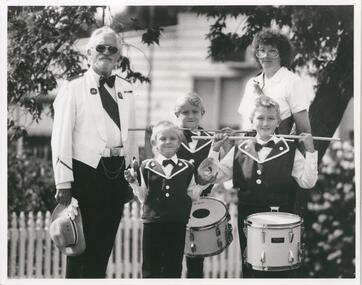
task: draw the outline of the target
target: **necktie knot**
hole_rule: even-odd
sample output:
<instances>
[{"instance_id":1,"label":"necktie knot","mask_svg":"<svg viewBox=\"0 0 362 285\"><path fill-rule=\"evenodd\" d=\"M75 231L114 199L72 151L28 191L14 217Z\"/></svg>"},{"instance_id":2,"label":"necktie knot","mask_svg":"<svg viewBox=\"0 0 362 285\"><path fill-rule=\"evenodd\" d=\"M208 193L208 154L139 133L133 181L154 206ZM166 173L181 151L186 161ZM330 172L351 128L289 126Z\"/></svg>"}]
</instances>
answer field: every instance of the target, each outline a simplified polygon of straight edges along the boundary
<instances>
[{"instance_id":1,"label":"necktie knot","mask_svg":"<svg viewBox=\"0 0 362 285\"><path fill-rule=\"evenodd\" d=\"M268 141L267 143L263 144L255 143L255 148L256 152L260 151L263 147L267 147L272 148L275 146L275 142L272 140Z\"/></svg>"},{"instance_id":2,"label":"necktie knot","mask_svg":"<svg viewBox=\"0 0 362 285\"><path fill-rule=\"evenodd\" d=\"M113 75L111 76L107 78L106 78L102 76L100 77L99 82L100 86L103 86L106 82L108 86L112 88L114 85L115 79L115 75Z\"/></svg>"},{"instance_id":3,"label":"necktie knot","mask_svg":"<svg viewBox=\"0 0 362 285\"><path fill-rule=\"evenodd\" d=\"M162 164L163 166L164 167L165 167L170 164L173 166L175 166L175 164L173 160L171 159L166 159L168 160L163 160Z\"/></svg>"}]
</instances>

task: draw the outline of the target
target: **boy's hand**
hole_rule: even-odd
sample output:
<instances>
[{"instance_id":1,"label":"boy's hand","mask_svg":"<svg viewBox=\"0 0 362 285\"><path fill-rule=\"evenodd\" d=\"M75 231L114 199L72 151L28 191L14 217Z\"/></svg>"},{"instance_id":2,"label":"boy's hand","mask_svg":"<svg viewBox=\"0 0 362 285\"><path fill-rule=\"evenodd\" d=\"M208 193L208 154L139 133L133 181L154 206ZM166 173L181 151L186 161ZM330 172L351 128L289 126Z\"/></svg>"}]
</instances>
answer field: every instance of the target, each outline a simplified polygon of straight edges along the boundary
<instances>
[{"instance_id":1,"label":"boy's hand","mask_svg":"<svg viewBox=\"0 0 362 285\"><path fill-rule=\"evenodd\" d=\"M229 135L227 133L217 132L214 135L212 146L211 146L213 151L218 152L219 152L221 147L228 139Z\"/></svg>"},{"instance_id":2,"label":"boy's hand","mask_svg":"<svg viewBox=\"0 0 362 285\"><path fill-rule=\"evenodd\" d=\"M134 172L132 168L131 169L127 169L124 171L124 175L125 179L128 183L133 183L137 180L136 179L133 174L135 174L132 172Z\"/></svg>"},{"instance_id":3,"label":"boy's hand","mask_svg":"<svg viewBox=\"0 0 362 285\"><path fill-rule=\"evenodd\" d=\"M300 134L301 138L299 138L299 143L302 143L304 146L306 151L310 152L314 152L315 151L314 146L312 135L308 133L302 133Z\"/></svg>"}]
</instances>

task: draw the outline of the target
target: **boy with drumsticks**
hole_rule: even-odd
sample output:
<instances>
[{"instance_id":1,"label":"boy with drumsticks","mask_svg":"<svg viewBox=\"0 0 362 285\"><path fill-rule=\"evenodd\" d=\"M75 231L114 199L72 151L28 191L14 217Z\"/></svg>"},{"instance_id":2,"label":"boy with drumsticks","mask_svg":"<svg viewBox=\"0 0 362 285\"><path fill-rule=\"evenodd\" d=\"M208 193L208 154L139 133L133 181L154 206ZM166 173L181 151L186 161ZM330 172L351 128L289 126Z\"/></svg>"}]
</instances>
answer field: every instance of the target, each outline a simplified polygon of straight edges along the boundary
<instances>
[{"instance_id":1,"label":"boy with drumsticks","mask_svg":"<svg viewBox=\"0 0 362 285\"><path fill-rule=\"evenodd\" d=\"M277 206L281 212L293 212L293 191L296 191L293 180L295 180L301 188L309 189L314 187L318 177L317 162L318 155L314 148L313 139L310 134L302 133L299 142L303 144L306 150L306 158L300 153L295 142L289 142L273 134L280 121L279 105L269 97L261 96L256 100L256 104L250 118L257 133L256 138L243 140L229 152L219 164L218 174L210 182L219 183L233 178L234 187L238 189L238 224L241 252L245 250L247 241L243 231L244 221L249 215L260 212L269 212L271 206ZM243 262L243 277L295 277L295 271L287 271L269 272L249 270ZM217 157L221 146L229 137L224 134L216 134L214 140L210 157Z\"/></svg>"},{"instance_id":2,"label":"boy with drumsticks","mask_svg":"<svg viewBox=\"0 0 362 285\"><path fill-rule=\"evenodd\" d=\"M212 141L211 139L192 140L191 136L212 136L200 126L200 122L205 112L204 106L202 100L197 93L191 92L177 98L175 105L175 115L177 119L178 126L183 129L184 139L177 152L177 156L183 159L187 160L193 164L196 170L204 159L208 157ZM203 267L204 257L190 257L186 256L187 274L187 278L203 278ZM201 194L201 196L207 196L211 191L213 185L209 185ZM225 146L223 146L224 153L227 151ZM229 131L232 129L224 130L225 131Z\"/></svg>"},{"instance_id":3,"label":"boy with drumsticks","mask_svg":"<svg viewBox=\"0 0 362 285\"><path fill-rule=\"evenodd\" d=\"M192 200L197 200L205 187L196 184L194 177L194 166L188 161L178 158L176 154L180 146L183 136L182 131L175 125L168 121L161 121L153 127L151 138L151 143L154 153L154 158L148 159L142 162L140 169L141 185L138 185L137 178L131 170L126 170L124 174L126 179L130 184L135 194L139 199L143 205L143 234L142 249L143 253L142 274L142 278L180 278L182 270L182 263L184 252L186 228L190 215Z\"/></svg>"}]
</instances>

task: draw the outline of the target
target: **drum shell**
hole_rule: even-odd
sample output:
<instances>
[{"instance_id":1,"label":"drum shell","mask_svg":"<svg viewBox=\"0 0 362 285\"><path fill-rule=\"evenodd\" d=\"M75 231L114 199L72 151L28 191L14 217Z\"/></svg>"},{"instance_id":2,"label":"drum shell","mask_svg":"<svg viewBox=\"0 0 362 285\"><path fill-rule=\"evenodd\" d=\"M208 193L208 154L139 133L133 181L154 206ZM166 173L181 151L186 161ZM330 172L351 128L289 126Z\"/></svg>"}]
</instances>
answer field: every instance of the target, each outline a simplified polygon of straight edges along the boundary
<instances>
[{"instance_id":1,"label":"drum shell","mask_svg":"<svg viewBox=\"0 0 362 285\"><path fill-rule=\"evenodd\" d=\"M280 271L289 270L297 268L301 265L301 251L302 219L295 215L292 215L299 218L299 221L288 224L267 224L265 225L252 223L249 218L253 215L250 215L245 222L247 238L247 242L246 263L254 269L256 270L271 271ZM287 213L271 213L269 214L277 216L278 214L291 215Z\"/></svg>"},{"instance_id":2,"label":"drum shell","mask_svg":"<svg viewBox=\"0 0 362 285\"><path fill-rule=\"evenodd\" d=\"M192 227L188 224L186 229L185 248L184 254L190 257L203 257L212 256L220 253L231 243L232 239L232 234L231 225L227 223L230 219L226 206L222 202L218 200L213 198L205 197L206 198L199 198L205 201L209 201L206 199L217 201L222 204L225 208L225 212L221 219L207 225L198 227Z\"/></svg>"}]
</instances>

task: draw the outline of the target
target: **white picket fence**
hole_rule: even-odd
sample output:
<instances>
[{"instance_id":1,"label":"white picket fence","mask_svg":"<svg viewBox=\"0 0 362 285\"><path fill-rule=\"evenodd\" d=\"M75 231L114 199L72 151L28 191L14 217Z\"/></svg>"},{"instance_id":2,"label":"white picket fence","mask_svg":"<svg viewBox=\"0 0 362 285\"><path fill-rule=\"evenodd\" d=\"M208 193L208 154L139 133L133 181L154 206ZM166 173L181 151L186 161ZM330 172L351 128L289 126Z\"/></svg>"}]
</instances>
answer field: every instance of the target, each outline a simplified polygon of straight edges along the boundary
<instances>
[{"instance_id":1,"label":"white picket fence","mask_svg":"<svg viewBox=\"0 0 362 285\"><path fill-rule=\"evenodd\" d=\"M63 278L65 274L66 257L55 247L48 233L51 214L49 211L44 214L39 211L36 216L30 211L26 216L22 211L19 216L12 212L8 233L8 278ZM122 221L119 227L114 247L108 265L107 274L107 278L141 278L141 250L142 222L140 218L140 209L136 201L125 205L124 214ZM240 246L239 248L237 225L237 207L233 204L229 204L229 211L233 228L233 235L234 239L230 246L220 254L215 256L205 258L204 267L205 278L239 278L241 273ZM184 258L182 277L185 277L186 264Z\"/></svg>"}]
</instances>

